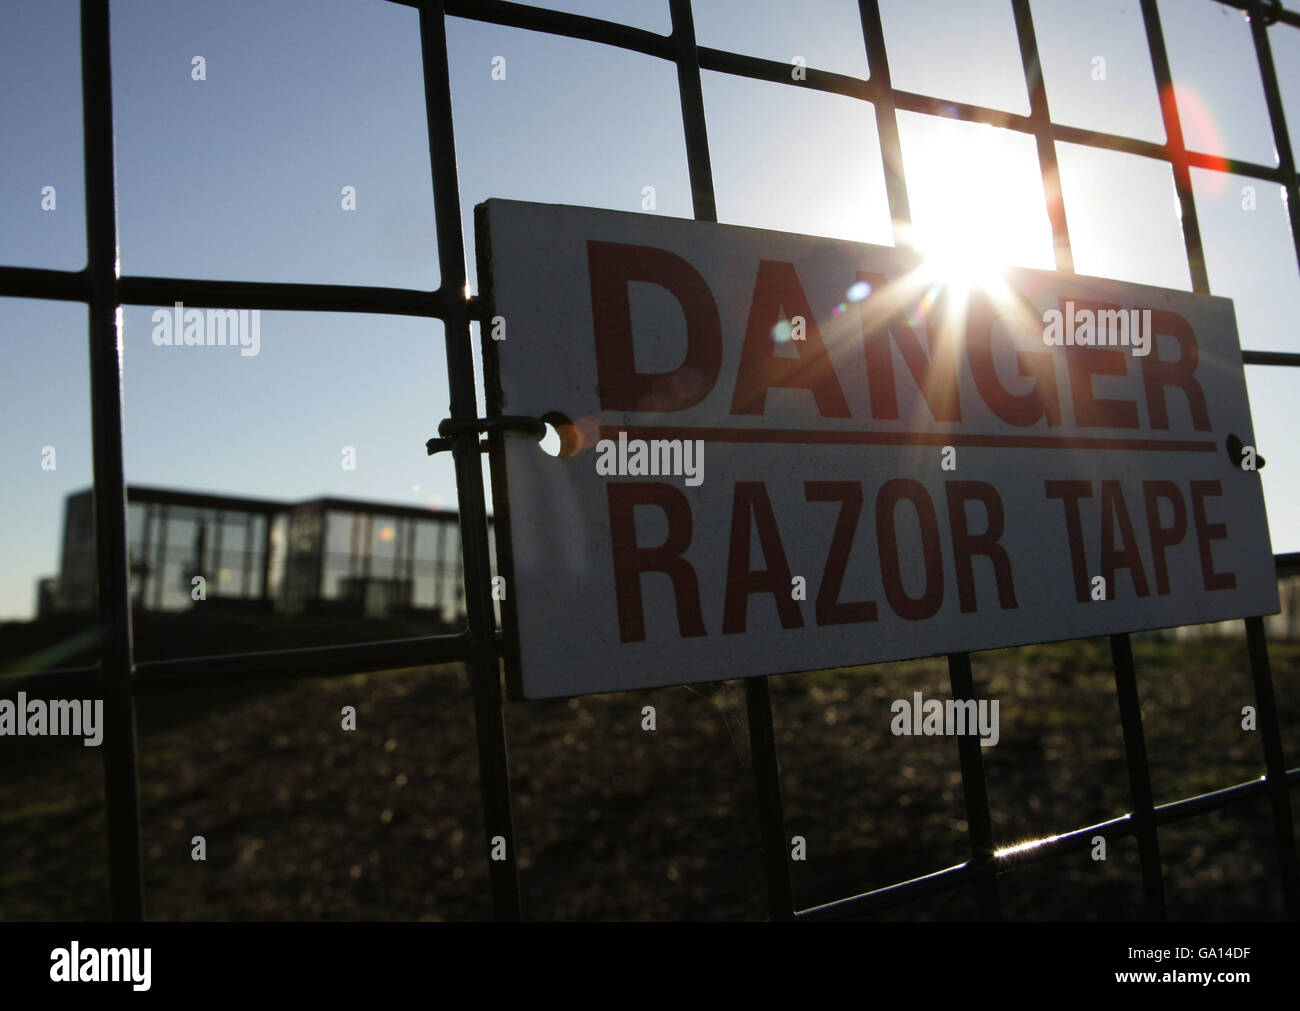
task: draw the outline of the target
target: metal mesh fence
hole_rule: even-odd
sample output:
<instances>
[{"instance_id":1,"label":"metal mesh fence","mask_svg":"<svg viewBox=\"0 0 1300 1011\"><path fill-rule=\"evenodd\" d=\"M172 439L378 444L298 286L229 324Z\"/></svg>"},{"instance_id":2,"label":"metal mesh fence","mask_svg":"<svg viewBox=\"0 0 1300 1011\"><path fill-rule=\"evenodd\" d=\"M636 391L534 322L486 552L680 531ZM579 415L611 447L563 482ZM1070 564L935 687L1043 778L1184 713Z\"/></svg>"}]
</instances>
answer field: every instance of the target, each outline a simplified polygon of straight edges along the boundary
<instances>
[{"instance_id":1,"label":"metal mesh fence","mask_svg":"<svg viewBox=\"0 0 1300 1011\"><path fill-rule=\"evenodd\" d=\"M105 765L112 910L117 919L144 918L134 696L177 681L239 681L269 677L323 677L441 662L468 663L472 677L487 855L495 836L506 840L504 858L488 861L496 917L517 919L520 909L484 490L482 479L470 324L481 315L477 300L466 295L465 239L457 171L445 17L449 15L613 46L671 62L676 70L695 218L718 220L700 72L711 71L846 96L872 104L896 244L903 245L912 221L897 120L900 111L988 124L1034 137L1058 271L1075 270L1056 150L1060 142L1144 156L1168 164L1173 174L1192 288L1205 294L1210 288L1190 170L1206 168L1282 186L1300 271L1300 187L1270 43L1270 25L1300 31L1300 13L1260 0L1206 0L1247 12L1277 154L1275 167L1187 150L1157 0L1139 0L1166 139L1158 143L1052 122L1029 0L1010 0L1030 109L1027 116L894 88L878 0L857 0L870 73L865 80L810 67L795 81L788 64L697 45L691 0L668 0L673 28L668 36L596 19L497 0L402 3L418 9L441 281L436 291L339 285L256 283L118 274L108 0L81 0L81 40L88 265L82 272L0 267L0 295L82 302L89 306L96 566L102 632L100 662L92 667L37 671L34 683L102 694L105 701ZM444 324L460 526L468 628L457 634L375 643L144 662L133 657L118 327L119 306L168 304L179 298L191 306L401 314L438 319ZM972 737L958 738L970 858L958 866L810 909L796 910L791 889L777 752L767 678L744 679L771 918L819 919L872 913L942 892L973 886L983 917L999 916L997 871L1088 847L1094 836L1137 838L1147 915L1163 919L1165 898L1158 827L1263 795L1271 802L1280 882L1288 917L1300 918L1300 880L1288 788L1300 780L1300 770L1286 768L1262 618L1244 621L1267 773L1259 780L1158 806L1153 801L1129 636L1110 637L1133 812L1102 824L1067 830L1032 848L995 851L979 743ZM953 698L975 698L969 657L947 657ZM1244 351L1245 365L1300 367L1300 352ZM1279 555L1279 571L1296 569L1300 556Z\"/></svg>"}]
</instances>

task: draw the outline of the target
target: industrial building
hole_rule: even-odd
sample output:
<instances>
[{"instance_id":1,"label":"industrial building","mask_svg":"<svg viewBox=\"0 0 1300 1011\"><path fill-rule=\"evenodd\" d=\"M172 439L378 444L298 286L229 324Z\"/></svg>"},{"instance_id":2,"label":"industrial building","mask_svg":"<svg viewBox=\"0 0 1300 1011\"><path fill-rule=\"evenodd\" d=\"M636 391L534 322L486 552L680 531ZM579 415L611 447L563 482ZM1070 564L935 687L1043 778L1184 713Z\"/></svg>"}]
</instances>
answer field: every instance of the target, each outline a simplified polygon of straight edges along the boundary
<instances>
[{"instance_id":1,"label":"industrial building","mask_svg":"<svg viewBox=\"0 0 1300 1011\"><path fill-rule=\"evenodd\" d=\"M199 597L231 608L367 618L429 618L449 625L465 615L458 518L456 512L340 498L319 498L294 503L272 500L133 486L128 489L130 588L133 610L159 613L189 610ZM40 617L59 612L86 612L95 610L95 568L92 491L88 489L67 496L61 564L58 577L42 580L38 592Z\"/></svg>"}]
</instances>

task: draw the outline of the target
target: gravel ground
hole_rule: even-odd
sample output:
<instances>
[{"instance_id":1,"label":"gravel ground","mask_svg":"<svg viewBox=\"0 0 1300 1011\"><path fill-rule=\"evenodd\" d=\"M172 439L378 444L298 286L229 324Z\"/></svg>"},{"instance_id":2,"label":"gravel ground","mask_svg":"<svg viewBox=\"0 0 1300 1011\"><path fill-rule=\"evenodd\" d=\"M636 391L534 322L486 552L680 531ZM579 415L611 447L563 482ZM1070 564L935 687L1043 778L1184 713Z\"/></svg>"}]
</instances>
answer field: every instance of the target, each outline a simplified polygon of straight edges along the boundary
<instances>
[{"instance_id":1,"label":"gravel ground","mask_svg":"<svg viewBox=\"0 0 1300 1011\"><path fill-rule=\"evenodd\" d=\"M317 681L153 692L139 700L139 741L147 911L153 919L484 919L490 915L472 707L466 671L453 665ZM531 920L763 919L766 906L742 683L734 682L506 706L524 913ZM895 737L889 732L892 699L947 694L945 661L927 660L778 678L771 681L788 835L804 837L807 859L790 863L797 905L805 907L960 863L969 852L956 743L946 737ZM1001 741L983 752L996 845L1004 846L1117 817L1128 810L1129 785L1105 640L982 653L972 658L978 692L1000 701ZM84 920L108 915L100 753L73 740L0 739L0 918ZM1256 778L1264 771L1259 735L1241 730L1241 707L1254 702L1243 642L1135 646L1156 803ZM1272 919L1282 916L1270 807L1263 799L1160 829L1170 916L1182 919ZM1086 850L1008 871L997 879L1004 914L1021 919L1123 919L1143 916L1136 843L1121 838L1096 862ZM1300 643L1270 644L1289 765L1300 765ZM963 891L889 911L882 919L962 919L978 915L972 894ZM357 730L342 730L340 710L356 706ZM641 730L643 706L655 706L656 730ZM191 859L194 836L206 841L206 861Z\"/></svg>"}]
</instances>

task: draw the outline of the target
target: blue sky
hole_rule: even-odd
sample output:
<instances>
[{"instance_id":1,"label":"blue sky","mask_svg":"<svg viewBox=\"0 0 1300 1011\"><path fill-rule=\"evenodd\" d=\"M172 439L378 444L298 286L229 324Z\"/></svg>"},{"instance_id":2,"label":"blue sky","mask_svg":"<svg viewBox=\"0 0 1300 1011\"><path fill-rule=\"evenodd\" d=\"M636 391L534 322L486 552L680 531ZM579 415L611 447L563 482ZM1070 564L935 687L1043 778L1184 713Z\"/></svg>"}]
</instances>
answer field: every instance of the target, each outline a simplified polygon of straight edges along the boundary
<instances>
[{"instance_id":1,"label":"blue sky","mask_svg":"<svg viewBox=\"0 0 1300 1011\"><path fill-rule=\"evenodd\" d=\"M435 288L439 282L416 12L375 0L122 0L112 6L118 214L123 274ZM422 447L448 409L441 323L397 316L263 312L261 354L153 347L149 307L124 309L127 482L290 499L326 494L447 507L456 501L450 461L425 457ZM691 216L675 71L666 62L606 47L453 18L448 21L463 216L491 196L641 211L643 186L655 187L655 214ZM890 244L892 239L872 108L850 99L705 72L703 84L720 219L729 222ZM1 371L0 619L30 616L36 578L57 571L64 495L91 483L85 308L78 304L0 298L0 336L9 366ZM77 3L49 0L5 9L0 40L0 264L79 270L85 263ZM1159 161L1061 144L1058 152L1077 270L1179 288L1191 287L1169 169ZM1158 142L1164 137L1137 0L1092 3L1034 0L1033 10L1054 119ZM1007 215L1006 244L1015 263L1051 268L1051 241L1031 138L904 112L899 125L916 226L941 233L954 200L992 205ZM1300 274L1279 187L1197 170L1192 174L1213 291L1234 298L1244 346L1300 351ZM1029 111L1009 0L882 0L882 18L896 87L1020 113ZM1248 27L1239 13L1207 0L1160 3L1189 143L1209 153L1276 164ZM700 44L862 77L868 68L854 0L788 3L694 0ZM1275 367L1247 369L1275 551L1300 550L1300 460L1290 450L1296 373ZM667 0L537 3L668 33ZM1275 25L1270 31L1292 135L1300 141L1300 30ZM356 186L357 211L340 210L340 189ZM56 447L57 470L41 469L42 447ZM357 470L339 466L343 446L356 447ZM56 210L41 210L42 187L56 187ZM1256 210L1241 209L1244 185L1256 186ZM193 56L205 57L206 81L191 80ZM1106 57L1106 81L1090 76L1096 55ZM505 57L506 80L491 77L495 56ZM474 286L472 234L465 249Z\"/></svg>"}]
</instances>

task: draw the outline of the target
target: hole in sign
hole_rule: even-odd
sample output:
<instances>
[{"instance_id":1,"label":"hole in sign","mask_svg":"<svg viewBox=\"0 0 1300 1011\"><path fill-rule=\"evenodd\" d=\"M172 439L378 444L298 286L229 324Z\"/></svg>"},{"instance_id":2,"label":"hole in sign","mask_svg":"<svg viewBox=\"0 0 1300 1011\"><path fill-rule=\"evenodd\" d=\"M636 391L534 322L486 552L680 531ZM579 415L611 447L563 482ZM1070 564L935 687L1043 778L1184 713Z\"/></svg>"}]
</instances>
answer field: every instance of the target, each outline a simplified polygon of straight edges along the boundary
<instances>
[{"instance_id":1,"label":"hole in sign","mask_svg":"<svg viewBox=\"0 0 1300 1011\"><path fill-rule=\"evenodd\" d=\"M551 412L542 416L541 420L546 424L547 434L539 441L539 445L549 456L567 458L576 454L582 445L582 438L578 428L569 417L561 412Z\"/></svg>"}]
</instances>

